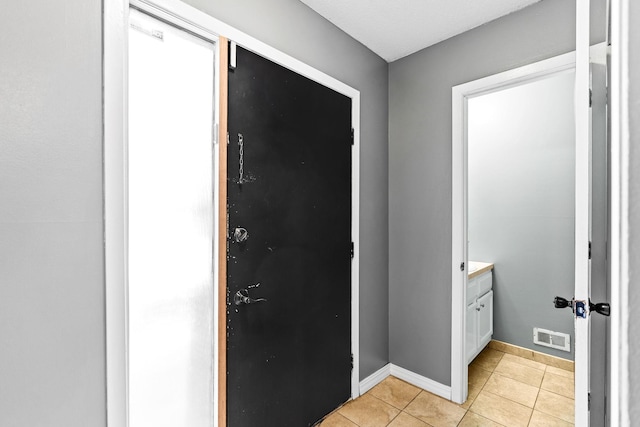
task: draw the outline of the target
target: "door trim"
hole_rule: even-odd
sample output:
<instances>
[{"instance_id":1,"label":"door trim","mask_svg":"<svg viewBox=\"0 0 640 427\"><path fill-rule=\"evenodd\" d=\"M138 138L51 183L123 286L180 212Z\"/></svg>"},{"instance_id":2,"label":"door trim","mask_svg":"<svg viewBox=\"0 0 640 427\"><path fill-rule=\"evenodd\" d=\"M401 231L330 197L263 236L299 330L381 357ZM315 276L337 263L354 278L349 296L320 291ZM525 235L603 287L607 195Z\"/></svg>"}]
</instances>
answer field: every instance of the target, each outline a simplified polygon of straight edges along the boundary
<instances>
[{"instance_id":1,"label":"door trim","mask_svg":"<svg viewBox=\"0 0 640 427\"><path fill-rule=\"evenodd\" d=\"M459 270L461 262L468 264L467 241L467 103L468 99L524 83L535 81L550 75L575 68L575 51L562 55L456 86L452 88L452 258L451 271L452 279L451 380L451 400L457 403L463 403L467 400L468 373L465 353L466 295L467 272Z\"/></svg>"},{"instance_id":2,"label":"door trim","mask_svg":"<svg viewBox=\"0 0 640 427\"><path fill-rule=\"evenodd\" d=\"M220 77L221 35L270 60L352 99L352 125L354 132L352 159L352 237L355 252L352 261L351 286L351 331L353 362L351 382L351 397L359 397L359 289L360 241L360 92L332 77L178 0L106 0L103 6L103 116L104 125L103 144L104 168L103 175L104 189L105 287L107 398L107 421L109 427L124 427L128 426L127 363L127 308L126 275L127 269L126 174L127 108L127 45L128 11L131 6L213 41L216 45L216 74ZM214 363L218 366L220 362L218 331L224 331L224 326L218 324L220 317L226 311L225 300L217 296L226 294L226 283L223 290L218 275L214 275L218 289L214 305L215 335ZM222 259L226 261L226 236L215 236L216 246L214 254L216 267L220 272ZM222 135L219 77L216 78L216 124ZM226 397L225 386L214 380L214 400L221 403ZM215 404L213 425L225 425L226 420ZM221 152L216 150L214 173L221 173ZM219 187L214 202L220 206ZM220 137L218 147L225 145L226 138ZM215 218L215 229L221 226L220 218Z\"/></svg>"},{"instance_id":3,"label":"door trim","mask_svg":"<svg viewBox=\"0 0 640 427\"><path fill-rule=\"evenodd\" d=\"M214 353L217 358L217 366L218 378L216 385L217 419L225 426L227 417L227 396L226 392L220 394L219 390L226 390L227 378L227 349L226 328L227 324L225 303L227 286L226 237L228 224L227 207L227 147L226 140L228 125L227 119L228 115L228 40L223 37L219 37L219 63L217 83L219 87L217 99L220 108L218 109L220 121L218 128L218 141L222 141L218 146L216 163L219 171L218 178L218 194L217 239L217 249L218 253L216 267L218 272L217 293L217 302L215 306L218 313L217 318L217 347Z\"/></svg>"},{"instance_id":4,"label":"door trim","mask_svg":"<svg viewBox=\"0 0 640 427\"><path fill-rule=\"evenodd\" d=\"M628 330L630 309L629 304L629 220L629 158L630 144L629 121L629 14L630 0L611 0L611 80L609 101L611 122L610 185L610 274L611 298L610 346L611 354L609 370L609 397L607 401L611 426L631 426L629 411L629 357Z\"/></svg>"}]
</instances>

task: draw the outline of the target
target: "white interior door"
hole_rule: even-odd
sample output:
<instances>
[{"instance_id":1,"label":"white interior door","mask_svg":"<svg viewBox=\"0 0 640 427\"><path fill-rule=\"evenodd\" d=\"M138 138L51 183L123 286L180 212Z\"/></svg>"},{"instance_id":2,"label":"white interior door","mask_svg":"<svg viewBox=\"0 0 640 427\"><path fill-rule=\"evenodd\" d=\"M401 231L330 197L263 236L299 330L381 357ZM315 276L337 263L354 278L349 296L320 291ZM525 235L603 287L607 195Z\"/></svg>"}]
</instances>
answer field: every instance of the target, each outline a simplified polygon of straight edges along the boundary
<instances>
[{"instance_id":1,"label":"white interior door","mask_svg":"<svg viewBox=\"0 0 640 427\"><path fill-rule=\"evenodd\" d=\"M591 188L592 184L591 165L591 122L590 99L590 57L589 40L590 0L578 0L576 14L576 70L575 97L576 173L575 218L575 287L574 291L575 339L575 425L588 427L590 420L589 413L590 321L590 266L591 216Z\"/></svg>"},{"instance_id":2,"label":"white interior door","mask_svg":"<svg viewBox=\"0 0 640 427\"><path fill-rule=\"evenodd\" d=\"M128 229L128 394L129 426L176 426L207 427L213 425L214 357L214 291L213 268L214 211L213 194L214 45L190 34L131 9L129 39Z\"/></svg>"}]
</instances>

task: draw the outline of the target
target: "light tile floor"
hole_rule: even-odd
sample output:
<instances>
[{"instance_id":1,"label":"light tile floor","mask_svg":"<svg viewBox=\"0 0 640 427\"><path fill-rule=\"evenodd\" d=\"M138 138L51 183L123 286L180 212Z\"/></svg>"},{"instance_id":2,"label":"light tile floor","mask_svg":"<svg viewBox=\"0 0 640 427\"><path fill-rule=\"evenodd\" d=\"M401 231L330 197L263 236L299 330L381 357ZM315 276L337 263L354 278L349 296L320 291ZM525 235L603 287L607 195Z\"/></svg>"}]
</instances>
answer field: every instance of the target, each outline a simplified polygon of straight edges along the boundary
<instances>
[{"instance_id":1,"label":"light tile floor","mask_svg":"<svg viewBox=\"0 0 640 427\"><path fill-rule=\"evenodd\" d=\"M394 377L389 377L357 399L346 404L328 416L319 426L323 427L398 427L499 426L560 427L573 425L574 409L573 393L574 387L574 373L559 368L487 347L469 366L469 398L464 404L458 405L405 382Z\"/></svg>"}]
</instances>

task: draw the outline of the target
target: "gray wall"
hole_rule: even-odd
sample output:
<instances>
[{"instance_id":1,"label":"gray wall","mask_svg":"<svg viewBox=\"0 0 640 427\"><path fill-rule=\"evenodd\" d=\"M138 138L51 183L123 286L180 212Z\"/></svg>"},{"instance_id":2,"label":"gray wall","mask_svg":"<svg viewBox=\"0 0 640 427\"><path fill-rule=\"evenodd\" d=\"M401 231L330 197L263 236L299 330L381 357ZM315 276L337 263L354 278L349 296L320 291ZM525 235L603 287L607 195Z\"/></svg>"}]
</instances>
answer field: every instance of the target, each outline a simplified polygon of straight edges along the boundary
<instances>
[{"instance_id":1,"label":"gray wall","mask_svg":"<svg viewBox=\"0 0 640 427\"><path fill-rule=\"evenodd\" d=\"M5 2L0 17L0 58L0 257L0 423L4 426L100 426L106 424L102 184L101 1L69 0L63 3L40 0L36 2Z\"/></svg>"},{"instance_id":2,"label":"gray wall","mask_svg":"<svg viewBox=\"0 0 640 427\"><path fill-rule=\"evenodd\" d=\"M256 0L187 0L186 2L220 20L294 57L359 90L361 95L361 203L360 234L361 238L360 299L360 376L364 378L388 363L388 145L388 109L388 68L386 62L297 0L273 0L268 2Z\"/></svg>"},{"instance_id":3,"label":"gray wall","mask_svg":"<svg viewBox=\"0 0 640 427\"><path fill-rule=\"evenodd\" d=\"M393 363L446 385L450 385L451 272L451 88L456 85L564 53L575 49L575 4L573 0L544 0L539 3L445 41L389 65L389 275L390 359ZM604 1L599 1L593 6L594 26L591 43L604 41Z\"/></svg>"},{"instance_id":4,"label":"gray wall","mask_svg":"<svg viewBox=\"0 0 640 427\"><path fill-rule=\"evenodd\" d=\"M640 417L640 330L635 324L634 309L640 305L640 27L634 23L640 22L640 3L629 0L629 45L628 49L629 59L629 103L630 139L629 174L629 206L628 210L629 230L629 296L628 300L630 320L628 341L629 347L629 406L630 410L629 417L633 426Z\"/></svg>"},{"instance_id":5,"label":"gray wall","mask_svg":"<svg viewBox=\"0 0 640 427\"><path fill-rule=\"evenodd\" d=\"M569 310L556 310L551 302L555 295L572 298L574 284L575 129L574 124L574 92L575 72L566 73L470 99L468 105L468 240L469 260L495 263L493 279L494 301L494 339L573 360L574 322ZM531 336L534 326L571 335L571 353L534 344Z\"/></svg>"}]
</instances>

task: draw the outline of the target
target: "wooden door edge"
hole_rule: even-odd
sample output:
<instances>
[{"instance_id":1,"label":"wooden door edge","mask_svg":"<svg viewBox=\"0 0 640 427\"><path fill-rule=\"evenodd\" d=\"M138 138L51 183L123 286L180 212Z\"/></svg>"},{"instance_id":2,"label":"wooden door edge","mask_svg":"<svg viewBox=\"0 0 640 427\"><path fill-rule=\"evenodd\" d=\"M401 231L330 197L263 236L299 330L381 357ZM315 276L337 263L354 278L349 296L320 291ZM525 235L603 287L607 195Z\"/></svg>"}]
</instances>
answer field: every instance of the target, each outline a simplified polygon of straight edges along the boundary
<instances>
[{"instance_id":1,"label":"wooden door edge","mask_svg":"<svg viewBox=\"0 0 640 427\"><path fill-rule=\"evenodd\" d=\"M227 156L228 81L228 39L219 36L219 62L220 66L219 73L219 133L218 137L219 161L218 191L219 196L218 263L218 387L218 427L226 426L227 418L227 358L226 309L227 267Z\"/></svg>"}]
</instances>

